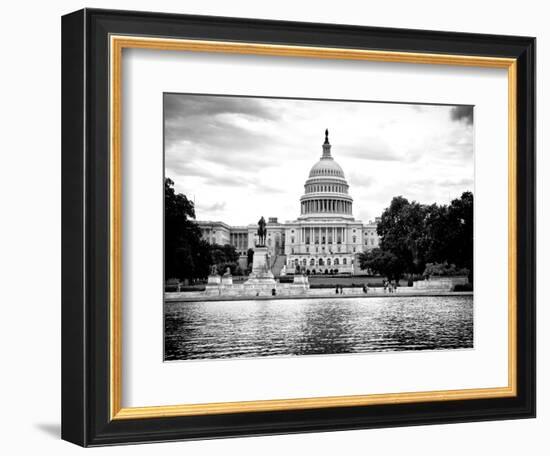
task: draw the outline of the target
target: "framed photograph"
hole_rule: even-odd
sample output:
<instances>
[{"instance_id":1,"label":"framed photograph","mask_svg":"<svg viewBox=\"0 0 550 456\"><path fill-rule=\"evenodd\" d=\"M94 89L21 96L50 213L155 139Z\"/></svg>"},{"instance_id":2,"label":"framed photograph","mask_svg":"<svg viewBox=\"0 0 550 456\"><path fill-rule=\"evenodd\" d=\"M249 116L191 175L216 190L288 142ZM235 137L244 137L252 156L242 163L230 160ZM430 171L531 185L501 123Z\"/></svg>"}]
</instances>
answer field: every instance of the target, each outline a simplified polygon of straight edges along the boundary
<instances>
[{"instance_id":1,"label":"framed photograph","mask_svg":"<svg viewBox=\"0 0 550 456\"><path fill-rule=\"evenodd\" d=\"M535 417L535 38L86 9L62 17L62 438L83 446Z\"/></svg>"}]
</instances>

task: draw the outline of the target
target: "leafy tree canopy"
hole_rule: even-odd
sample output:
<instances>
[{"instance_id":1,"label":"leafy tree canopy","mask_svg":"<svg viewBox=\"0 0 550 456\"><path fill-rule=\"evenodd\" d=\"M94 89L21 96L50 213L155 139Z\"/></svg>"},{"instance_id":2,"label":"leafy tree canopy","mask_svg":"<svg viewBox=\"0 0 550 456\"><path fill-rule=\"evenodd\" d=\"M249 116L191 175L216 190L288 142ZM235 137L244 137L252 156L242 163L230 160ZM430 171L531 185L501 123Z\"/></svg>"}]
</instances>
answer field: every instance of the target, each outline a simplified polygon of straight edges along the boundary
<instances>
[{"instance_id":1,"label":"leafy tree canopy","mask_svg":"<svg viewBox=\"0 0 550 456\"><path fill-rule=\"evenodd\" d=\"M176 193L174 189L174 183L171 179L165 178L165 278L189 279L208 276L210 261L210 247L206 241L202 240L201 231L198 225L192 220L196 216L193 202L189 201L185 195Z\"/></svg>"},{"instance_id":2,"label":"leafy tree canopy","mask_svg":"<svg viewBox=\"0 0 550 456\"><path fill-rule=\"evenodd\" d=\"M370 270L376 274L379 274L385 276L390 280L394 280L398 281L402 277L405 270L405 264L399 257L391 252L376 248L375 249L359 254L359 261L361 269L366 269Z\"/></svg>"},{"instance_id":3,"label":"leafy tree canopy","mask_svg":"<svg viewBox=\"0 0 550 456\"><path fill-rule=\"evenodd\" d=\"M469 192L464 192L459 199L455 199L448 205L424 205L414 201L410 202L405 198L401 196L394 197L389 206L383 213L377 227L377 232L381 238L380 247L382 251L395 255L403 266L405 272L412 274L419 274L423 273L427 263L446 263L454 264L459 268L467 268L470 272L470 280L473 273L473 194Z\"/></svg>"}]
</instances>

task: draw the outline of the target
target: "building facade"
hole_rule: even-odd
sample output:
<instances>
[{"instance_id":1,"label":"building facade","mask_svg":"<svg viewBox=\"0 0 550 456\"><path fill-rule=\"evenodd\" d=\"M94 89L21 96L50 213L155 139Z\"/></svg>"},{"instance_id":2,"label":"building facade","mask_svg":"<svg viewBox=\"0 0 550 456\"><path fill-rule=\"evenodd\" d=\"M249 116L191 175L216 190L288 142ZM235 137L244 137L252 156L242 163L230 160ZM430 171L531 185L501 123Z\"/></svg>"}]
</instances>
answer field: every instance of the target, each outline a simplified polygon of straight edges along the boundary
<instances>
[{"instance_id":1,"label":"building facade","mask_svg":"<svg viewBox=\"0 0 550 456\"><path fill-rule=\"evenodd\" d=\"M327 273L350 274L358 273L357 254L378 247L379 239L376 230L378 219L365 224L353 217L353 199L350 194L350 188L342 168L333 158L327 130L321 156L311 169L304 185L304 192L299 201L300 214L296 220L280 223L276 217L269 217L267 225L267 246L272 259L272 265L289 273L305 272L311 274ZM257 235L257 223L244 226L230 226L220 221L214 222L198 221L204 239L211 243L233 245L246 262L246 251L255 246ZM273 270L276 275L281 271Z\"/></svg>"}]
</instances>

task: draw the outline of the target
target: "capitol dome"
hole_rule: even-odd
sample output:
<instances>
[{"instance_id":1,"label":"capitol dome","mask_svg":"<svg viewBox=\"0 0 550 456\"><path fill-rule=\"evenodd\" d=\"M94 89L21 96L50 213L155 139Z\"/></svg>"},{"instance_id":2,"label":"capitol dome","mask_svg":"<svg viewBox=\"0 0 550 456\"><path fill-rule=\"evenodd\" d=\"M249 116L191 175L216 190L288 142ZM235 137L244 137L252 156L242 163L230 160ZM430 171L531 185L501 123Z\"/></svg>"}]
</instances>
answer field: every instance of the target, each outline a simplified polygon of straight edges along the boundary
<instances>
[{"instance_id":1,"label":"capitol dome","mask_svg":"<svg viewBox=\"0 0 550 456\"><path fill-rule=\"evenodd\" d=\"M345 178L344 173L340 165L331 157L322 157L311 169L309 175L310 178L324 176Z\"/></svg>"},{"instance_id":2,"label":"capitol dome","mask_svg":"<svg viewBox=\"0 0 550 456\"><path fill-rule=\"evenodd\" d=\"M352 198L348 193L349 187L342 168L334 159L331 154L331 145L328 138L328 129L325 132L325 140L322 147L322 155L318 162L311 168L309 176L304 185L305 191L304 195L300 198L301 208L301 212L300 219L319 218L344 218L353 220L352 209Z\"/></svg>"}]
</instances>

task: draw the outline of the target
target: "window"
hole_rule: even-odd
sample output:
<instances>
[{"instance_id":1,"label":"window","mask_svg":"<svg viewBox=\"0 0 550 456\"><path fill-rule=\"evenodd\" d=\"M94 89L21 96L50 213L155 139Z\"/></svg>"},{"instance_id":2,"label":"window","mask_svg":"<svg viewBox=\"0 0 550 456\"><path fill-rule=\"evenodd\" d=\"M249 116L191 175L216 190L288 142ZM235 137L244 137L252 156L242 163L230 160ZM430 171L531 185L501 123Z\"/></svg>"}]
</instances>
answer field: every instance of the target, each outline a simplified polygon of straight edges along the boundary
<instances>
[{"instance_id":1,"label":"window","mask_svg":"<svg viewBox=\"0 0 550 456\"><path fill-rule=\"evenodd\" d=\"M303 259L302 264L304 266L308 265L307 264L307 260L305 259Z\"/></svg>"},{"instance_id":2,"label":"window","mask_svg":"<svg viewBox=\"0 0 550 456\"><path fill-rule=\"evenodd\" d=\"M324 262L322 258L320 259L319 260L319 266L323 266L324 264Z\"/></svg>"},{"instance_id":3,"label":"window","mask_svg":"<svg viewBox=\"0 0 550 456\"><path fill-rule=\"evenodd\" d=\"M309 247L306 247L306 253L309 253Z\"/></svg>"},{"instance_id":4,"label":"window","mask_svg":"<svg viewBox=\"0 0 550 456\"><path fill-rule=\"evenodd\" d=\"M334 259L334 264L335 266L339 265L339 259L337 258Z\"/></svg>"},{"instance_id":5,"label":"window","mask_svg":"<svg viewBox=\"0 0 550 456\"><path fill-rule=\"evenodd\" d=\"M345 257L342 261L343 266L344 265L347 265L347 260Z\"/></svg>"},{"instance_id":6,"label":"window","mask_svg":"<svg viewBox=\"0 0 550 456\"><path fill-rule=\"evenodd\" d=\"M327 266L330 266L331 264L331 259L329 259L331 258L327 259Z\"/></svg>"},{"instance_id":7,"label":"window","mask_svg":"<svg viewBox=\"0 0 550 456\"><path fill-rule=\"evenodd\" d=\"M293 244L295 242L295 238L293 237L291 237L291 243Z\"/></svg>"},{"instance_id":8,"label":"window","mask_svg":"<svg viewBox=\"0 0 550 456\"><path fill-rule=\"evenodd\" d=\"M295 252L294 253L294 248L291 248L291 253L294 254Z\"/></svg>"},{"instance_id":9,"label":"window","mask_svg":"<svg viewBox=\"0 0 550 456\"><path fill-rule=\"evenodd\" d=\"M352 241L354 243L356 243L356 236L353 236Z\"/></svg>"},{"instance_id":10,"label":"window","mask_svg":"<svg viewBox=\"0 0 550 456\"><path fill-rule=\"evenodd\" d=\"M312 259L310 259L310 266L314 266L315 265L315 261L312 257Z\"/></svg>"}]
</instances>

